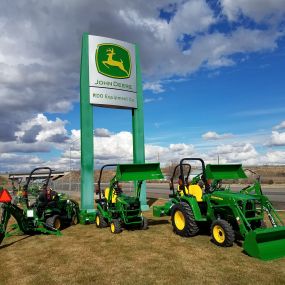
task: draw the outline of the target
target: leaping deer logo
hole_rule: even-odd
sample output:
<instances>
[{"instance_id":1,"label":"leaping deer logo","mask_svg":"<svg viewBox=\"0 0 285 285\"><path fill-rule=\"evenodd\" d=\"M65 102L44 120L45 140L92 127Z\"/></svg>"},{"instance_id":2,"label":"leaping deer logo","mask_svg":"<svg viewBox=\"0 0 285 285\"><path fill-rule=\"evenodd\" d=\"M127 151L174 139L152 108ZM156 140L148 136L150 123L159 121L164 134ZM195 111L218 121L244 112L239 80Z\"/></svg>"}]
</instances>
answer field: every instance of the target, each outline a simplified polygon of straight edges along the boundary
<instances>
[{"instance_id":1,"label":"leaping deer logo","mask_svg":"<svg viewBox=\"0 0 285 285\"><path fill-rule=\"evenodd\" d=\"M108 48L110 49L107 49L106 53L108 57L107 60L101 62L109 69L109 66L117 67L128 75L129 75L128 71L125 69L123 60L121 59L118 61L113 59L113 56L117 53L115 53L113 48Z\"/></svg>"}]
</instances>

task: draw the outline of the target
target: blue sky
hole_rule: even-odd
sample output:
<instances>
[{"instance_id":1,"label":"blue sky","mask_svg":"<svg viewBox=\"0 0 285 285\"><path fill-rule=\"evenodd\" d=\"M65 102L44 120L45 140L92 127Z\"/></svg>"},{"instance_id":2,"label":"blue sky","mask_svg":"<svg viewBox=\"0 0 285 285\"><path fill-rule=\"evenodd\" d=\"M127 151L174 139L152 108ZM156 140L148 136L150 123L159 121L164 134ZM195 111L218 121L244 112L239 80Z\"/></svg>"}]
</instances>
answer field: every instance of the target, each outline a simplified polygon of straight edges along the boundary
<instances>
[{"instance_id":1,"label":"blue sky","mask_svg":"<svg viewBox=\"0 0 285 285\"><path fill-rule=\"evenodd\" d=\"M255 0L247 2L239 0L206 1L202 0L176 1L155 1L146 4L142 1L119 1L115 3L88 0L52 3L37 2L33 7L20 1L1 3L0 20L1 39L0 50L0 97L2 102L0 134L0 171L22 170L40 165L52 165L57 168L68 169L71 155L72 168L80 168L80 146L79 81L81 36L83 32L119 39L139 44L143 76L146 156L148 161L156 161L158 156L164 166L185 156L201 156L208 162L216 162L218 154L223 163L268 164L285 164L285 85L284 78L285 36L285 5L280 1ZM95 148L95 164L131 161L131 111L94 107ZM22 12L20 17L15 11L20 8ZM123 2L125 9L120 9Z\"/></svg>"}]
</instances>

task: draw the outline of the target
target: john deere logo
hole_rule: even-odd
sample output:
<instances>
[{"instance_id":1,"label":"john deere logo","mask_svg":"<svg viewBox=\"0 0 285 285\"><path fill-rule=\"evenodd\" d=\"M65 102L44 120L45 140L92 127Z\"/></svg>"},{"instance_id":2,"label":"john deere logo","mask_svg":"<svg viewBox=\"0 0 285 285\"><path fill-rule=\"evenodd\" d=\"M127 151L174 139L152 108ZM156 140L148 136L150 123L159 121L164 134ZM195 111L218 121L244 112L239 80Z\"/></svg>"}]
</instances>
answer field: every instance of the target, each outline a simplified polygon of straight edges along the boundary
<instances>
[{"instance_id":1,"label":"john deere logo","mask_svg":"<svg viewBox=\"0 0 285 285\"><path fill-rule=\"evenodd\" d=\"M96 51L96 64L98 72L106 76L113 78L121 79L125 78L129 78L131 74L131 58L129 52L124 48L118 45L114 44L99 44Z\"/></svg>"}]
</instances>

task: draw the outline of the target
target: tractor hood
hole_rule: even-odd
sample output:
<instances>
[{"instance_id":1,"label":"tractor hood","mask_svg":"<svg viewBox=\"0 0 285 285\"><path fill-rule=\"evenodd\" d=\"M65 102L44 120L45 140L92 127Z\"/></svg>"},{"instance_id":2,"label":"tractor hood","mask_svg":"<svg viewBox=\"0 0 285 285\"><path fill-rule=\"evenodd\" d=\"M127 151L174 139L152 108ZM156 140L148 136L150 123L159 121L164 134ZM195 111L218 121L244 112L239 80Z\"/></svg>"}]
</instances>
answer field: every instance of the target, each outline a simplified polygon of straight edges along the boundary
<instances>
[{"instance_id":1,"label":"tractor hood","mask_svg":"<svg viewBox=\"0 0 285 285\"><path fill-rule=\"evenodd\" d=\"M233 192L228 190L223 190L225 191L217 191L213 192L210 196L210 199L219 200L226 200L233 199L237 201L241 201L256 200L260 200L258 199L260 198L255 195L246 194L238 193Z\"/></svg>"},{"instance_id":2,"label":"tractor hood","mask_svg":"<svg viewBox=\"0 0 285 285\"><path fill-rule=\"evenodd\" d=\"M151 180L161 179L164 178L164 177L161 171L159 163L148 163L146 164L118 164L116 170L116 179L119 181L132 181Z\"/></svg>"},{"instance_id":3,"label":"tractor hood","mask_svg":"<svg viewBox=\"0 0 285 285\"><path fill-rule=\"evenodd\" d=\"M206 178L209 179L221 180L224 179L242 179L247 178L247 177L243 169L241 164L208 164L205 169L206 173Z\"/></svg>"}]
</instances>

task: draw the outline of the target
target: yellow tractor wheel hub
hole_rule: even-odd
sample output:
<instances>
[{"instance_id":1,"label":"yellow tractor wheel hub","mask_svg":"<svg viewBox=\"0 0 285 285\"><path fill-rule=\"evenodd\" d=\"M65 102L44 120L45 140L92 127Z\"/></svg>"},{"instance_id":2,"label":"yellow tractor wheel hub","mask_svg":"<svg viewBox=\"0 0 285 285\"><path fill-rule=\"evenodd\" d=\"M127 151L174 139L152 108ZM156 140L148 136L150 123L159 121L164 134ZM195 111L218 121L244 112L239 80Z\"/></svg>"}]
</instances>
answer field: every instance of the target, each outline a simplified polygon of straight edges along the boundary
<instances>
[{"instance_id":1,"label":"yellow tractor wheel hub","mask_svg":"<svg viewBox=\"0 0 285 285\"><path fill-rule=\"evenodd\" d=\"M177 229L182 230L185 228L185 218L182 212L178 210L178 211L175 212L174 217L174 222L177 228Z\"/></svg>"},{"instance_id":2,"label":"yellow tractor wheel hub","mask_svg":"<svg viewBox=\"0 0 285 285\"><path fill-rule=\"evenodd\" d=\"M96 225L99 226L100 224L100 219L98 215L96 218Z\"/></svg>"},{"instance_id":3,"label":"yellow tractor wheel hub","mask_svg":"<svg viewBox=\"0 0 285 285\"><path fill-rule=\"evenodd\" d=\"M115 227L114 223L111 223L110 228L111 226L111 232L114 233L115 231Z\"/></svg>"},{"instance_id":4,"label":"yellow tractor wheel hub","mask_svg":"<svg viewBox=\"0 0 285 285\"><path fill-rule=\"evenodd\" d=\"M216 241L221 244L225 241L225 234L224 230L221 226L217 225L216 224L213 228L213 236Z\"/></svg>"},{"instance_id":5,"label":"yellow tractor wheel hub","mask_svg":"<svg viewBox=\"0 0 285 285\"><path fill-rule=\"evenodd\" d=\"M54 224L54 228L58 230L58 228L59 230L61 226L61 222L59 218L56 218Z\"/></svg>"}]
</instances>

